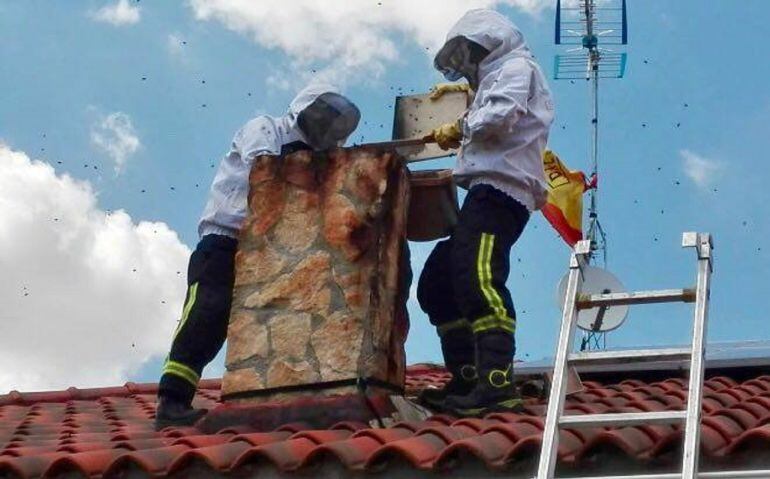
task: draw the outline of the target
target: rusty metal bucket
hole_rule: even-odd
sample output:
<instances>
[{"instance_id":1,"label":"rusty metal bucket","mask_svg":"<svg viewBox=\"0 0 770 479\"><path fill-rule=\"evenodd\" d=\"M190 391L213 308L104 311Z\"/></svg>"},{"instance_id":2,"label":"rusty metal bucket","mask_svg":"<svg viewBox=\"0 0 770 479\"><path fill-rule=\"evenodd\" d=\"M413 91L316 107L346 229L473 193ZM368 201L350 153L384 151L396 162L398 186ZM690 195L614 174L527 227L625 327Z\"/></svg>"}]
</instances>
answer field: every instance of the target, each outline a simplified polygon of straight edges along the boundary
<instances>
[{"instance_id":1,"label":"rusty metal bucket","mask_svg":"<svg viewBox=\"0 0 770 479\"><path fill-rule=\"evenodd\" d=\"M457 198L457 189L453 180L451 168L441 170L427 170L411 172L411 185L410 202L407 225L407 238L412 241L432 241L449 235L457 221L459 210Z\"/></svg>"}]
</instances>

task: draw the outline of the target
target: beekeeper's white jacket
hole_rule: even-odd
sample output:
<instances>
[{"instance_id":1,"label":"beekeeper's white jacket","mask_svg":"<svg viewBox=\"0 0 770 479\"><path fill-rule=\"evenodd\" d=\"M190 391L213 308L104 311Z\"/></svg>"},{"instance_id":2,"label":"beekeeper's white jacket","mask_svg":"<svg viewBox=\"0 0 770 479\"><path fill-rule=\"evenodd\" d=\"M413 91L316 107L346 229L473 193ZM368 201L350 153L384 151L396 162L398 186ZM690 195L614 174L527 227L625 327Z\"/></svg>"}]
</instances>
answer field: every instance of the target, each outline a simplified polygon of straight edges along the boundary
<instances>
[{"instance_id":1,"label":"beekeeper's white jacket","mask_svg":"<svg viewBox=\"0 0 770 479\"><path fill-rule=\"evenodd\" d=\"M307 142L297 125L297 116L318 97L325 93L340 93L334 86L316 84L309 86L300 92L291 103L288 112L282 117L259 116L246 123L234 136L230 150L221 162L212 184L208 200L198 226L199 235L214 234L225 235L237 239L240 228L247 215L248 177L255 157L266 154L273 155L280 154L282 146L297 141Z\"/></svg>"},{"instance_id":2,"label":"beekeeper's white jacket","mask_svg":"<svg viewBox=\"0 0 770 479\"><path fill-rule=\"evenodd\" d=\"M490 185L506 193L523 204L530 212L541 208L546 200L546 185L541 154L546 146L550 126L554 117L554 108L549 88L540 67L535 61L518 28L500 13L490 10L478 9L467 12L449 32L447 41L457 36L463 36L485 47L491 53L479 64L479 85L473 102L467 111L463 124L464 138L454 174L459 185L468 188L481 183Z\"/></svg>"}]
</instances>

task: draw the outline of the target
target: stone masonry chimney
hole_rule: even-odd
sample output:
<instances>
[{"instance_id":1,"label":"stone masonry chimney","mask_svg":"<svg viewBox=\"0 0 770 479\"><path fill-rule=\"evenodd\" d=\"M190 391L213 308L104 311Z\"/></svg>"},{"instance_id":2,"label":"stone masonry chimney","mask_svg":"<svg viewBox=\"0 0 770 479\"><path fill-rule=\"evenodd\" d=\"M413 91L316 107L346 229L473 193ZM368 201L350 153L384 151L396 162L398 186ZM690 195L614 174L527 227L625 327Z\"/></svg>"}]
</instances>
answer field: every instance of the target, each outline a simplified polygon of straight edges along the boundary
<instances>
[{"instance_id":1,"label":"stone masonry chimney","mask_svg":"<svg viewBox=\"0 0 770 479\"><path fill-rule=\"evenodd\" d=\"M408 172L397 154L364 147L334 149L327 153L297 152L284 157L263 156L256 159L250 175L249 214L241 233L236 260L236 275L222 394L225 403L242 405L281 401L309 395L324 396L355 393L362 377L371 389L391 393L403 388L405 362L404 343L408 326L405 304L408 293L404 285L409 259L404 257L409 188Z\"/></svg>"}]
</instances>

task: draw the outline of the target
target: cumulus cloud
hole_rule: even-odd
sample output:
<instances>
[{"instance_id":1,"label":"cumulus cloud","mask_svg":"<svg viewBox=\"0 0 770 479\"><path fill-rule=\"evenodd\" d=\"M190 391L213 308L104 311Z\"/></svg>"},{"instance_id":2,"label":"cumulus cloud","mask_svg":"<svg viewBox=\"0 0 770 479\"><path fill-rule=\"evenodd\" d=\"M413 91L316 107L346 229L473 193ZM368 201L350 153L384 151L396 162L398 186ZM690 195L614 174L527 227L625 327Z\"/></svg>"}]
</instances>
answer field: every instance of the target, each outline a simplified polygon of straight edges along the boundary
<instances>
[{"instance_id":1,"label":"cumulus cloud","mask_svg":"<svg viewBox=\"0 0 770 479\"><path fill-rule=\"evenodd\" d=\"M700 188L707 188L716 181L722 169L722 164L718 161L706 158L687 149L682 149L680 153L683 162L682 166L685 174Z\"/></svg>"},{"instance_id":2,"label":"cumulus cloud","mask_svg":"<svg viewBox=\"0 0 770 479\"><path fill-rule=\"evenodd\" d=\"M313 77L326 81L342 82L351 75L366 78L377 76L400 57L398 38L407 38L429 54L435 52L443 41L449 28L468 9L478 7L513 6L533 15L552 4L551 0L386 0L380 2L368 1L319 0L296 0L281 2L271 2L270 9L249 0L188 0L197 19L218 21L229 29L248 36L261 46L282 51L289 57L290 76L305 82L310 65L325 64ZM272 84L283 84L274 78Z\"/></svg>"},{"instance_id":3,"label":"cumulus cloud","mask_svg":"<svg viewBox=\"0 0 770 479\"><path fill-rule=\"evenodd\" d=\"M89 13L90 17L96 21L107 23L117 26L129 25L138 23L141 18L141 14L140 7L130 4L128 0L119 0L113 4L106 5L99 9Z\"/></svg>"},{"instance_id":4,"label":"cumulus cloud","mask_svg":"<svg viewBox=\"0 0 770 479\"><path fill-rule=\"evenodd\" d=\"M166 224L158 222L136 222L124 211L109 213L99 208L96 196L89 183L56 173L49 164L32 160L25 154L0 143L0 264L3 272L0 280L0 394L13 390L59 389L71 386L88 387L121 384L145 362L165 356L180 312L185 291L185 271L189 250Z\"/></svg>"},{"instance_id":5,"label":"cumulus cloud","mask_svg":"<svg viewBox=\"0 0 770 479\"><path fill-rule=\"evenodd\" d=\"M141 146L141 142L137 135L130 118L127 114L120 112L113 112L100 118L93 126L91 130L91 141L94 146L103 151L114 161L115 174L120 174L124 169L127 161Z\"/></svg>"}]
</instances>

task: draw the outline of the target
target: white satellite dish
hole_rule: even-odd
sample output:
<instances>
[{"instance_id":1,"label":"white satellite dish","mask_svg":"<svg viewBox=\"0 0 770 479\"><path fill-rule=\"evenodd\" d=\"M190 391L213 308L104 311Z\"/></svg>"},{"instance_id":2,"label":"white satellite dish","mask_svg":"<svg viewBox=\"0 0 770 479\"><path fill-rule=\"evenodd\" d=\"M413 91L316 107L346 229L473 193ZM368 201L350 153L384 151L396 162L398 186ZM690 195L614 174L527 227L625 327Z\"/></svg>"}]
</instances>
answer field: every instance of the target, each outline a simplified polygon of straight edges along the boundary
<instances>
[{"instance_id":1,"label":"white satellite dish","mask_svg":"<svg viewBox=\"0 0 770 479\"><path fill-rule=\"evenodd\" d=\"M605 332L613 330L621 326L628 314L629 305L618 305L614 306L604 306L581 310L578 312L577 326L584 330L594 332ZM621 282L612 274L604 269L585 265L582 269L583 280L580 294L602 294L627 292ZM557 290L557 300L560 308L563 308L566 292L567 283L569 272L559 282Z\"/></svg>"}]
</instances>

